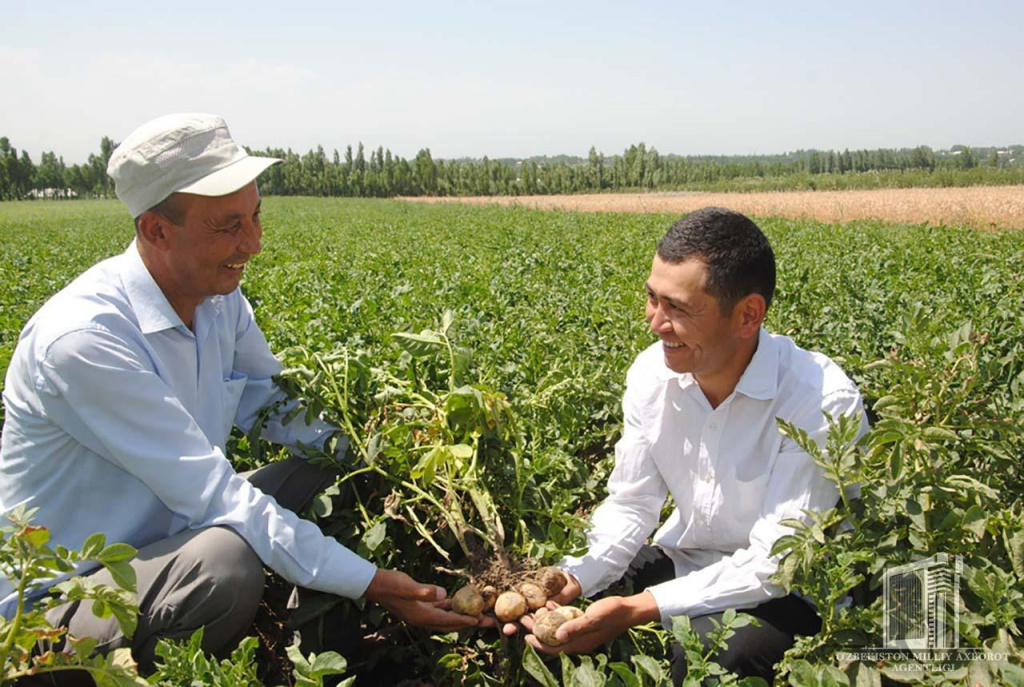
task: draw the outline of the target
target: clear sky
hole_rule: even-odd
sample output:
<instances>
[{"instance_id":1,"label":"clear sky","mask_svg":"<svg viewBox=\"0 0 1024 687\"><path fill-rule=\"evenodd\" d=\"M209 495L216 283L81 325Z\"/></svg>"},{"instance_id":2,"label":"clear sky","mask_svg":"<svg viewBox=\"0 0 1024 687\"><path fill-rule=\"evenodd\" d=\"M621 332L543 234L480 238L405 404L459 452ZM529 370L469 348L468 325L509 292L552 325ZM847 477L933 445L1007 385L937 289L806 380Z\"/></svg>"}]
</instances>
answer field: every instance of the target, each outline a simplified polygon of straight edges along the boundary
<instances>
[{"instance_id":1,"label":"clear sky","mask_svg":"<svg viewBox=\"0 0 1024 687\"><path fill-rule=\"evenodd\" d=\"M54 150L70 164L84 161L105 134L119 141L144 120L174 111L212 111L225 117L237 140L252 147L281 146L303 152L320 143L329 151L362 141L368 149L382 145L407 158L427 146L436 157L512 157L563 153L585 155L592 144L609 155L641 140L665 153L698 154L780 153L801 148L861 148L1024 143L1024 3L1020 0L751 2L540 1L318 2L287 0L272 3L219 1L109 2L0 0L0 134L38 161L42 150Z\"/></svg>"}]
</instances>

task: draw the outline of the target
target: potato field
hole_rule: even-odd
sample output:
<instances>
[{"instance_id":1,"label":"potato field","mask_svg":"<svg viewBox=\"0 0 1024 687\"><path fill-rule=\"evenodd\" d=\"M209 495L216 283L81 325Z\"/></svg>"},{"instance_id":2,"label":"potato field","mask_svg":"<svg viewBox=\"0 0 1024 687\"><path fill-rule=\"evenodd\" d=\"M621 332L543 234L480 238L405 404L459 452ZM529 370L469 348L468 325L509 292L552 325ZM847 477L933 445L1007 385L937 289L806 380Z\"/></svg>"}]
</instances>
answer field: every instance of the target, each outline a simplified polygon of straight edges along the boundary
<instances>
[{"instance_id":1,"label":"potato field","mask_svg":"<svg viewBox=\"0 0 1024 687\"><path fill-rule=\"evenodd\" d=\"M269 341L286 365L281 384L312 414L320 413L346 430L353 441L337 484L318 498L308 516L363 557L455 592L471 578L500 586L583 546L587 515L601 499L622 420L620 403L627 369L635 355L655 340L644 319L644 288L656 242L676 217L662 214L593 213L387 201L267 197L263 202L264 251L249 263L242 286ZM844 225L758 216L776 254L780 281L765 326L839 362L864 393L874 429L860 445L850 444L850 428L838 424L818 462L840 485L861 484L861 499L839 504L781 543L780 582L812 598L822 610L823 632L799 641L780 667L780 685L873 685L909 681L936 684L1024 684L1024 281L1024 234L1016 230L983 233L966 227L849 222ZM518 637L502 638L494 628L442 635L403 627L378 609L327 599L305 610L302 650L287 653L299 666L294 676L286 654L286 634L270 607L254 628L261 644L238 652L233 669L195 659L195 645L168 650L167 663L188 664L197 676L235 669L231 684L316 684L316 664L301 657L331 650L331 618L345 612L349 627L361 623L363 639L343 670L357 684L652 685L669 679L664 647L672 638L692 643L686 626L636 628L596 655L544 661ZM0 371L5 371L21 327L44 300L93 263L125 249L134 232L124 207L110 201L0 203ZM959 646L985 649L998 658L958 657L942 669L911 672L887 662L844 658L859 649L882 646L882 576L884 569L939 553L964 556ZM237 434L229 447L240 471L279 458L278 450ZM715 675L714 657L693 653L690 675Z\"/></svg>"}]
</instances>

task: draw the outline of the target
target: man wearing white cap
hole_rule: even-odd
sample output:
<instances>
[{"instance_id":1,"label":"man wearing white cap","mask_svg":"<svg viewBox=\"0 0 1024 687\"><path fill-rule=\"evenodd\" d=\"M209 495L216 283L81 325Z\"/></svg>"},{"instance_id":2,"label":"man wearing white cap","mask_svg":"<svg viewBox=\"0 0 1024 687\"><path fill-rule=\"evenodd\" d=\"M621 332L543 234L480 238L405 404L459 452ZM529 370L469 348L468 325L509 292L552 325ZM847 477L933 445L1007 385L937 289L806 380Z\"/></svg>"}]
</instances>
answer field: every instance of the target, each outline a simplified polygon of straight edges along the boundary
<instances>
[{"instance_id":1,"label":"man wearing white cap","mask_svg":"<svg viewBox=\"0 0 1024 687\"><path fill-rule=\"evenodd\" d=\"M26 325L10 364L4 394L6 417L0 449L0 513L19 505L39 509L35 523L51 528L52 544L78 549L94 531L135 546L140 619L133 639L122 637L114 620L94 617L88 605L68 604L51 613L51 620L68 626L71 635L96 637L101 651L130 645L143 670L150 668L157 639L185 637L205 626L204 647L211 651L231 650L249 628L263 591L263 563L299 587L378 602L409 623L444 630L460 629L476 621L444 610L442 588L417 583L403 573L376 568L292 512L324 485L325 473L296 458L262 468L247 479L235 473L224 453L232 425L249 431L260 409L284 396L270 378L281 370L238 287L247 261L261 250L260 199L255 178L278 159L250 156L233 141L223 120L209 114L185 114L162 117L137 129L115 150L107 169L135 221L136 238L125 253L97 264L48 301ZM321 446L337 429L321 422L283 424L280 415L264 424L263 437L298 450L300 444ZM17 595L7 580L0 580L0 616L12 616ZM101 583L109 573L94 572Z\"/></svg>"}]
</instances>

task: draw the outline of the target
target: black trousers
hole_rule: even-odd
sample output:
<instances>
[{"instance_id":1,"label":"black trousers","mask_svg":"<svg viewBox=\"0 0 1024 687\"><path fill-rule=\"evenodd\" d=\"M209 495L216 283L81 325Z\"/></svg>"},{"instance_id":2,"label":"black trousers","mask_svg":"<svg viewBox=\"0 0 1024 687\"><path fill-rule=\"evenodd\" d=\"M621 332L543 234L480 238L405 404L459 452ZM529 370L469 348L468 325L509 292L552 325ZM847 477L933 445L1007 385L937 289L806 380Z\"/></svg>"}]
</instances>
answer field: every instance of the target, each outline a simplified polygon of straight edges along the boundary
<instances>
[{"instance_id":1,"label":"black trousers","mask_svg":"<svg viewBox=\"0 0 1024 687\"><path fill-rule=\"evenodd\" d=\"M761 677L772 685L774 677L774 666L794 643L796 635L812 635L820 631L821 621L812 607L798 596L790 595L785 597L772 599L756 607L741 611L759 619L760 626L748 625L735 630L735 635L729 639L727 648L713 659L724 668L742 677ZM634 592L638 593L651 586L676 578L673 561L659 548L645 545L631 564L626 574L627 579L632 582ZM686 658L681 646L674 641L670 648L673 685L682 685L687 673ZM719 613L691 618L691 627L704 639L713 631L712 618L720 624L723 616Z\"/></svg>"}]
</instances>

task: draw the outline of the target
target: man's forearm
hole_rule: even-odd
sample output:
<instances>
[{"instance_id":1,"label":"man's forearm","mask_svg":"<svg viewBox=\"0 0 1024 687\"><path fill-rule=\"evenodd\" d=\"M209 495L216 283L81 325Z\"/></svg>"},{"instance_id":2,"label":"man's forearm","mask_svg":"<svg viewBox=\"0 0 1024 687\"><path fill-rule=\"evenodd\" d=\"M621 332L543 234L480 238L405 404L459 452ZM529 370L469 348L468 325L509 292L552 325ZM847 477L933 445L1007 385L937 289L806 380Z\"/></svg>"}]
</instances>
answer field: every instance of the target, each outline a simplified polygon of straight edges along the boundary
<instances>
[{"instance_id":1,"label":"man's forearm","mask_svg":"<svg viewBox=\"0 0 1024 687\"><path fill-rule=\"evenodd\" d=\"M624 598L624 606L629 610L629 627L646 624L652 622L660 622L661 618L661 613L657 603L654 597L650 592L645 591L640 593Z\"/></svg>"}]
</instances>

